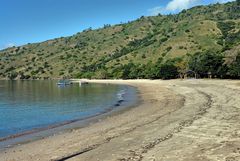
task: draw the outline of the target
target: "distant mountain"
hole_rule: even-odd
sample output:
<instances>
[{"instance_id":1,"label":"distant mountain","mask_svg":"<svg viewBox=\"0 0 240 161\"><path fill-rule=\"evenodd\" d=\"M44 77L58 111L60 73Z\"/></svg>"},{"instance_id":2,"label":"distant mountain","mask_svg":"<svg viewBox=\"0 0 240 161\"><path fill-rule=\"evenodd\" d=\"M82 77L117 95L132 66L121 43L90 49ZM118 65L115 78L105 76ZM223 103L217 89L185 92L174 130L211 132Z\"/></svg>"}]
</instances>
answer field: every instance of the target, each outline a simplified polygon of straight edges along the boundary
<instances>
[{"instance_id":1,"label":"distant mountain","mask_svg":"<svg viewBox=\"0 0 240 161\"><path fill-rule=\"evenodd\" d=\"M147 69L148 66L160 64L174 59L176 70L170 71L175 74L179 74L181 70L185 71L189 69L189 58L193 55L211 52L223 55L225 61L222 63L228 66L234 64L239 53L240 37L240 0L223 4L217 4L206 6L198 6L188 10L184 10L180 13L175 15L162 15L147 17L142 17L134 21L124 24L119 24L114 26L106 25L102 29L93 30L90 28L84 31L69 37L58 38L40 43L29 44L18 47L13 47L0 51L0 78L23 79L42 79L68 77L69 78L79 78L83 77L92 78L143 78L148 78L148 73L152 68ZM235 54L229 54L229 51L236 49ZM159 74L152 71L155 76L149 76L155 78ZM164 70L164 67L158 67Z\"/></svg>"}]
</instances>

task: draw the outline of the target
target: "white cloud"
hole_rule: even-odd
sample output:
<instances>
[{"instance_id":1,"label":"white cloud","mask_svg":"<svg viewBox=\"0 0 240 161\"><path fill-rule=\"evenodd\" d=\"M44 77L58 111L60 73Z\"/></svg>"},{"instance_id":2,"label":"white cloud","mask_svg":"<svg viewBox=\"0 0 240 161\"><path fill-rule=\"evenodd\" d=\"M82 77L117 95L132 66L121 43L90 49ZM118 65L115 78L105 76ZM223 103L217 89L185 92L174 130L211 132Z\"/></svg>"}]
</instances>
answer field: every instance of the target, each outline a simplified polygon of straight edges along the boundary
<instances>
[{"instance_id":1,"label":"white cloud","mask_svg":"<svg viewBox=\"0 0 240 161\"><path fill-rule=\"evenodd\" d=\"M154 15L156 15L160 13L166 14L171 13L175 13L184 9L187 9L196 5L198 5L204 0L171 0L165 7L159 6L153 8L148 10L149 14Z\"/></svg>"},{"instance_id":2,"label":"white cloud","mask_svg":"<svg viewBox=\"0 0 240 161\"><path fill-rule=\"evenodd\" d=\"M194 6L195 5L202 0L173 0L169 2L166 7L166 10L172 12L176 11L180 11L184 9L187 9Z\"/></svg>"},{"instance_id":3,"label":"white cloud","mask_svg":"<svg viewBox=\"0 0 240 161\"><path fill-rule=\"evenodd\" d=\"M164 14L175 13L176 13L184 9L188 9L194 6L203 4L220 3L225 3L234 1L236 0L170 0L165 7L163 6L158 6L148 10L149 14L152 15L156 15L160 13Z\"/></svg>"}]
</instances>

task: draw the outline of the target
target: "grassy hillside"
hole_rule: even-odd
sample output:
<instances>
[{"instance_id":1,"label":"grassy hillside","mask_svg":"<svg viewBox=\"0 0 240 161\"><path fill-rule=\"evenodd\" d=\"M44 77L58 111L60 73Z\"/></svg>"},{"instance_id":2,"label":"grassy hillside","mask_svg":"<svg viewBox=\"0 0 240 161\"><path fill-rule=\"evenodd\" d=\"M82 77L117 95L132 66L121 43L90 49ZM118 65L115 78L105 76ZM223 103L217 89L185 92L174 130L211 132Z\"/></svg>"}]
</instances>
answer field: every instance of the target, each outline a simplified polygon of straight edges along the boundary
<instances>
[{"instance_id":1,"label":"grassy hillside","mask_svg":"<svg viewBox=\"0 0 240 161\"><path fill-rule=\"evenodd\" d=\"M73 78L81 77L96 78L103 78L107 77L116 78L123 77L122 67L131 64L139 66L144 66L156 63L163 62L174 59L181 59L183 62L178 62L181 69L186 69L189 67L184 62L188 62L188 57L197 53L203 53L210 51L226 55L226 59L231 55L228 50L235 50L239 51L240 37L240 6L239 1L225 4L218 4L207 6L200 6L185 10L176 15L169 15L165 16L161 15L149 17L142 17L134 21L125 24L121 24L113 26L107 25L100 29L95 30L89 29L69 37L64 37L46 41L41 43L28 44L20 47L13 47L0 51L0 78L27 79L41 79L66 77ZM226 61L230 66L236 59L232 58L231 61Z\"/></svg>"}]
</instances>

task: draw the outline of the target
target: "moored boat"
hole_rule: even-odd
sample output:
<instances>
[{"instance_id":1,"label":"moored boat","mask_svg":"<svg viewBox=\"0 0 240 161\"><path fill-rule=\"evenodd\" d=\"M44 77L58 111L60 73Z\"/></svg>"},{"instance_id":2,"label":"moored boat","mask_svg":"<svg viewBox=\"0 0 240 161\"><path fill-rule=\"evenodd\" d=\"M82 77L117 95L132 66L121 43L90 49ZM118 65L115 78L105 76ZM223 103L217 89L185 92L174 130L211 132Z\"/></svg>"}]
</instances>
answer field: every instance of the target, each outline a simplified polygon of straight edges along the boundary
<instances>
[{"instance_id":1,"label":"moored boat","mask_svg":"<svg viewBox=\"0 0 240 161\"><path fill-rule=\"evenodd\" d=\"M62 86L71 85L73 83L71 81L67 80L59 80L57 84L58 86Z\"/></svg>"}]
</instances>

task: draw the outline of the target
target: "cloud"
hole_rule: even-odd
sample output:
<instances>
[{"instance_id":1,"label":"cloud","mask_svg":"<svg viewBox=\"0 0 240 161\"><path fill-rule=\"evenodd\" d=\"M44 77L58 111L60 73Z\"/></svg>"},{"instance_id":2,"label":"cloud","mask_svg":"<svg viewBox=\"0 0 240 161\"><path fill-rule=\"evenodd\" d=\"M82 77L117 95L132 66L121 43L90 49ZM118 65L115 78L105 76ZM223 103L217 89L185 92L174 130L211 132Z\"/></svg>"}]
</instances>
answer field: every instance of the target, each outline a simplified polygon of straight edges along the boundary
<instances>
[{"instance_id":1,"label":"cloud","mask_svg":"<svg viewBox=\"0 0 240 161\"><path fill-rule=\"evenodd\" d=\"M162 6L158 6L148 10L149 14L152 15L156 15L160 13L166 14L171 13L175 13L180 11L184 9L187 9L196 5L201 4L199 3L203 0L172 0L164 7Z\"/></svg>"},{"instance_id":2,"label":"cloud","mask_svg":"<svg viewBox=\"0 0 240 161\"><path fill-rule=\"evenodd\" d=\"M184 9L187 9L194 6L195 5L196 5L202 0L173 0L169 2L166 7L166 10L171 12L180 11Z\"/></svg>"},{"instance_id":3,"label":"cloud","mask_svg":"<svg viewBox=\"0 0 240 161\"><path fill-rule=\"evenodd\" d=\"M234 1L236 0L210 0L206 2L205 0L170 0L172 1L168 2L166 6L158 6L148 10L148 13L151 15L156 15L160 13L164 14L175 13L176 13L183 10L184 9L188 9L197 5L205 4L218 3L225 3Z\"/></svg>"}]
</instances>

